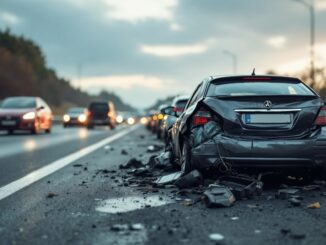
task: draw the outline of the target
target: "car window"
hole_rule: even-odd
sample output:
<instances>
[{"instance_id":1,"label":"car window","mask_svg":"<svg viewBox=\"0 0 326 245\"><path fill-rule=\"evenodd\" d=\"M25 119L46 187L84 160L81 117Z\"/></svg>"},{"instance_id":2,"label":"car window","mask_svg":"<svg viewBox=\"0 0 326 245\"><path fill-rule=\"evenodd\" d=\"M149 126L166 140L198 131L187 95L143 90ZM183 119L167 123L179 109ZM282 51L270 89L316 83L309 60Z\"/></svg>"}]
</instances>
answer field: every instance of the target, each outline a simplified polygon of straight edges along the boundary
<instances>
[{"instance_id":1,"label":"car window","mask_svg":"<svg viewBox=\"0 0 326 245\"><path fill-rule=\"evenodd\" d=\"M104 103L94 103L90 105L90 110L95 111L99 111L103 112L108 111L109 107L108 109L108 104Z\"/></svg>"},{"instance_id":2,"label":"car window","mask_svg":"<svg viewBox=\"0 0 326 245\"><path fill-rule=\"evenodd\" d=\"M6 98L2 103L1 107L4 108L25 109L23 108L35 108L36 106L36 99L34 98Z\"/></svg>"},{"instance_id":3,"label":"car window","mask_svg":"<svg viewBox=\"0 0 326 245\"><path fill-rule=\"evenodd\" d=\"M283 81L277 82L273 81L273 82L265 82L260 81L248 82L242 82L235 81L237 82L219 83L212 83L208 89L207 96L253 96L258 95L256 96L263 95L314 95L314 93L306 86L302 83L284 82Z\"/></svg>"}]
</instances>

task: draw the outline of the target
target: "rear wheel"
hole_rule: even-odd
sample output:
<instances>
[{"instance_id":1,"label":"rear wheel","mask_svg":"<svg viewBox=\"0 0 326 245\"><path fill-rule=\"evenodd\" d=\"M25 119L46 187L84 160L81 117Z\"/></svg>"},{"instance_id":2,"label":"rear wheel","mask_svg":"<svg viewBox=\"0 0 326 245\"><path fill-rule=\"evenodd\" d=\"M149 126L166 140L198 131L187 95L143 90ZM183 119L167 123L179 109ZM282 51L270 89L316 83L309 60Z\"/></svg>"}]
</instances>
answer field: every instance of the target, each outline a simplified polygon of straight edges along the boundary
<instances>
[{"instance_id":1,"label":"rear wheel","mask_svg":"<svg viewBox=\"0 0 326 245\"><path fill-rule=\"evenodd\" d=\"M49 134L50 132L51 134L51 128L49 128L44 131Z\"/></svg>"},{"instance_id":2,"label":"rear wheel","mask_svg":"<svg viewBox=\"0 0 326 245\"><path fill-rule=\"evenodd\" d=\"M87 129L93 129L94 127L94 125L92 124L88 124L87 127Z\"/></svg>"},{"instance_id":3,"label":"rear wheel","mask_svg":"<svg viewBox=\"0 0 326 245\"><path fill-rule=\"evenodd\" d=\"M191 156L191 148L187 140L184 140L184 144L183 145L181 157L180 156L181 169L184 173L188 173L194 169L193 165L192 167Z\"/></svg>"},{"instance_id":4,"label":"rear wheel","mask_svg":"<svg viewBox=\"0 0 326 245\"><path fill-rule=\"evenodd\" d=\"M11 129L6 131L8 132L7 133L10 135L14 134L13 133L13 130Z\"/></svg>"}]
</instances>

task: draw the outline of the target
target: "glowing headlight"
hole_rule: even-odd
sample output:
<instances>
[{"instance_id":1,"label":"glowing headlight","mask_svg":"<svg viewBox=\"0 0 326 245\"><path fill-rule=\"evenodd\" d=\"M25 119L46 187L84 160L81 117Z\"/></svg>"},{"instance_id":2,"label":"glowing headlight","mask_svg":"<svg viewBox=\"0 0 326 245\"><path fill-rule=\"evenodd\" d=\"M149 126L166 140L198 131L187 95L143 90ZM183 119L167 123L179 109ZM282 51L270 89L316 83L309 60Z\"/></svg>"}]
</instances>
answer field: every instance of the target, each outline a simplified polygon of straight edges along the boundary
<instances>
[{"instance_id":1,"label":"glowing headlight","mask_svg":"<svg viewBox=\"0 0 326 245\"><path fill-rule=\"evenodd\" d=\"M140 121L142 125L143 124L146 124L148 120L146 117L142 117Z\"/></svg>"},{"instance_id":2,"label":"glowing headlight","mask_svg":"<svg viewBox=\"0 0 326 245\"><path fill-rule=\"evenodd\" d=\"M131 117L130 118L129 117L127 121L129 125L133 125L135 123L135 119Z\"/></svg>"},{"instance_id":3,"label":"glowing headlight","mask_svg":"<svg viewBox=\"0 0 326 245\"><path fill-rule=\"evenodd\" d=\"M35 119L36 115L35 112L29 112L25 114L24 114L22 118L25 120L30 120Z\"/></svg>"},{"instance_id":4,"label":"glowing headlight","mask_svg":"<svg viewBox=\"0 0 326 245\"><path fill-rule=\"evenodd\" d=\"M63 116L63 121L65 122L69 122L70 120L70 116L66 114Z\"/></svg>"},{"instance_id":5,"label":"glowing headlight","mask_svg":"<svg viewBox=\"0 0 326 245\"><path fill-rule=\"evenodd\" d=\"M162 120L164 116L163 114L159 114L158 117L159 120Z\"/></svg>"},{"instance_id":6,"label":"glowing headlight","mask_svg":"<svg viewBox=\"0 0 326 245\"><path fill-rule=\"evenodd\" d=\"M123 121L123 117L119 115L119 116L116 117L116 122L118 123L122 123Z\"/></svg>"},{"instance_id":7,"label":"glowing headlight","mask_svg":"<svg viewBox=\"0 0 326 245\"><path fill-rule=\"evenodd\" d=\"M86 121L86 115L84 114L82 114L78 116L78 121L82 123Z\"/></svg>"}]
</instances>

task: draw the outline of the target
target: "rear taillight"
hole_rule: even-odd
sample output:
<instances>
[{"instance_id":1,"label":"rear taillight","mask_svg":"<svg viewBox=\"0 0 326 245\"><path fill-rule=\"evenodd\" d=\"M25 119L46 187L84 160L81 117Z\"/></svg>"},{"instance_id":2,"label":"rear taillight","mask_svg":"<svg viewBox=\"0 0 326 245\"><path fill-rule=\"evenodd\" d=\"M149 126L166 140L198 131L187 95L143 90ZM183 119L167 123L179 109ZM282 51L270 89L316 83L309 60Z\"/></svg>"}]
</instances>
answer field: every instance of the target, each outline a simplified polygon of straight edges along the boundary
<instances>
[{"instance_id":1,"label":"rear taillight","mask_svg":"<svg viewBox=\"0 0 326 245\"><path fill-rule=\"evenodd\" d=\"M195 114L193 118L193 125L196 126L204 125L205 124L212 120L211 113L207 110L203 108L200 108Z\"/></svg>"},{"instance_id":2,"label":"rear taillight","mask_svg":"<svg viewBox=\"0 0 326 245\"><path fill-rule=\"evenodd\" d=\"M323 107L322 107L319 113L317 118L316 119L315 124L321 126L326 126L326 106L325 106Z\"/></svg>"},{"instance_id":3,"label":"rear taillight","mask_svg":"<svg viewBox=\"0 0 326 245\"><path fill-rule=\"evenodd\" d=\"M91 111L87 110L86 114L87 116L91 116Z\"/></svg>"},{"instance_id":4,"label":"rear taillight","mask_svg":"<svg viewBox=\"0 0 326 245\"><path fill-rule=\"evenodd\" d=\"M183 108L181 107L174 107L173 110L173 112L182 112L183 110Z\"/></svg>"}]
</instances>

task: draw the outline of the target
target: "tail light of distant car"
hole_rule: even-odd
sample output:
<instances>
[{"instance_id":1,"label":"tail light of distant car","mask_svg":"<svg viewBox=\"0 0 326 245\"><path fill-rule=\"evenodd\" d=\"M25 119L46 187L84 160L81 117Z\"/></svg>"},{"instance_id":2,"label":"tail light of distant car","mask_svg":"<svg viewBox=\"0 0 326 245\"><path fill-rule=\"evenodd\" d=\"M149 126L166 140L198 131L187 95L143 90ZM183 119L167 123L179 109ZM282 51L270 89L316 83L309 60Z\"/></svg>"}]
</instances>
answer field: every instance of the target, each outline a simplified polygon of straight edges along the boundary
<instances>
[{"instance_id":1,"label":"tail light of distant car","mask_svg":"<svg viewBox=\"0 0 326 245\"><path fill-rule=\"evenodd\" d=\"M326 106L322 107L317 118L316 119L315 124L321 126L326 126Z\"/></svg>"},{"instance_id":2,"label":"tail light of distant car","mask_svg":"<svg viewBox=\"0 0 326 245\"><path fill-rule=\"evenodd\" d=\"M88 109L86 113L87 117L91 116L91 111L89 110Z\"/></svg>"},{"instance_id":3,"label":"tail light of distant car","mask_svg":"<svg viewBox=\"0 0 326 245\"><path fill-rule=\"evenodd\" d=\"M196 126L200 126L205 124L212 120L212 117L210 112L204 108L200 108L195 114L193 118L193 125Z\"/></svg>"}]
</instances>

